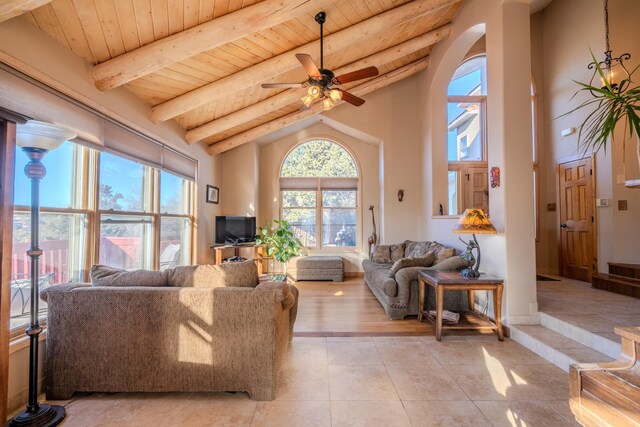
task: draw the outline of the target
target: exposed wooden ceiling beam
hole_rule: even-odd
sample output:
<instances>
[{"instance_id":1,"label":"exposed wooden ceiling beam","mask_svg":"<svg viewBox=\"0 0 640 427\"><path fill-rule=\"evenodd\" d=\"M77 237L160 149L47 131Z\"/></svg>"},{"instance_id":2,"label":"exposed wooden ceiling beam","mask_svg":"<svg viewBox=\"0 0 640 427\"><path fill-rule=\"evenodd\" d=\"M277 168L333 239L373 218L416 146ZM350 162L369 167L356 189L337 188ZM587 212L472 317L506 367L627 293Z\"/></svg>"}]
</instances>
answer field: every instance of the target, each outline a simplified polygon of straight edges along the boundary
<instances>
[{"instance_id":1,"label":"exposed wooden ceiling beam","mask_svg":"<svg viewBox=\"0 0 640 427\"><path fill-rule=\"evenodd\" d=\"M170 100L164 102L152 108L152 119L156 122L165 121L204 105L221 96L228 95L230 91L239 91L269 80L280 74L293 70L300 66L294 54L300 52L316 51L318 41L314 41L269 59L231 75L218 80ZM324 54L328 55L348 47L367 37L424 15L460 2L462 0L416 0L412 2L395 8L325 37Z\"/></svg>"},{"instance_id":2,"label":"exposed wooden ceiling beam","mask_svg":"<svg viewBox=\"0 0 640 427\"><path fill-rule=\"evenodd\" d=\"M189 144L197 142L261 116L286 106L301 99L301 91L297 89L289 89L276 95L215 120L187 131L185 137ZM389 63L402 57L447 38L450 34L452 25L448 24L444 26L408 40L335 70L336 76L369 66L378 66Z\"/></svg>"},{"instance_id":3,"label":"exposed wooden ceiling beam","mask_svg":"<svg viewBox=\"0 0 640 427\"><path fill-rule=\"evenodd\" d=\"M310 110L293 113L258 126L254 128L221 141L209 146L208 151L210 155L220 154L227 151L263 136L291 125L307 118L323 112L322 103L315 103ZM411 63L359 85L349 91L355 95L359 96L363 96L374 91L408 77L427 68L429 63L429 57ZM338 105L344 102L342 100Z\"/></svg>"},{"instance_id":4,"label":"exposed wooden ceiling beam","mask_svg":"<svg viewBox=\"0 0 640 427\"><path fill-rule=\"evenodd\" d=\"M234 41L254 33L292 19L309 12L320 10L336 0L266 0L159 40L94 66L90 72L94 84L99 90L106 91L201 53Z\"/></svg>"},{"instance_id":5,"label":"exposed wooden ceiling beam","mask_svg":"<svg viewBox=\"0 0 640 427\"><path fill-rule=\"evenodd\" d=\"M0 22L3 22L14 17L18 16L42 6L50 2L52 0L4 0L0 2Z\"/></svg>"}]
</instances>

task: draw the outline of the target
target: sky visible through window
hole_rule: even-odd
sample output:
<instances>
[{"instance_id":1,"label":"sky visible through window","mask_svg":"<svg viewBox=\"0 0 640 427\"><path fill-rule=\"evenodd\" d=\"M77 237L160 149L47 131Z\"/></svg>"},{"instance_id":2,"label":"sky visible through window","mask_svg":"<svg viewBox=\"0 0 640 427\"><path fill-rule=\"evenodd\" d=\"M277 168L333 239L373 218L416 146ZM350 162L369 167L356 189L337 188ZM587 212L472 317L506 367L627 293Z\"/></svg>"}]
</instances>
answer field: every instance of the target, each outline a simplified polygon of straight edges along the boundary
<instances>
[{"instance_id":1,"label":"sky visible through window","mask_svg":"<svg viewBox=\"0 0 640 427\"><path fill-rule=\"evenodd\" d=\"M60 146L47 154L42 161L47 170L47 174L40 184L40 204L42 207L65 208L72 208L71 196L73 173L72 167L73 157L73 143L66 142ZM14 204L18 206L31 206L31 185L30 181L23 172L25 167L29 160L25 153L19 147L16 151L15 172L14 197Z\"/></svg>"},{"instance_id":2,"label":"sky visible through window","mask_svg":"<svg viewBox=\"0 0 640 427\"><path fill-rule=\"evenodd\" d=\"M100 182L101 192L105 186L110 186L113 194L117 197L117 204L120 208L109 206L101 206L101 209L112 208L116 210L137 211L143 211L143 188L144 166L135 162L107 153L101 153L100 162ZM117 195L123 196L118 198Z\"/></svg>"},{"instance_id":3,"label":"sky visible through window","mask_svg":"<svg viewBox=\"0 0 640 427\"><path fill-rule=\"evenodd\" d=\"M456 79L452 79L448 87L448 96L464 96L474 87L481 82L481 71L479 69ZM448 160L457 160L457 135L456 131L448 131ZM457 103L448 103L448 121L449 123L460 114L465 110L465 109L457 107Z\"/></svg>"}]
</instances>

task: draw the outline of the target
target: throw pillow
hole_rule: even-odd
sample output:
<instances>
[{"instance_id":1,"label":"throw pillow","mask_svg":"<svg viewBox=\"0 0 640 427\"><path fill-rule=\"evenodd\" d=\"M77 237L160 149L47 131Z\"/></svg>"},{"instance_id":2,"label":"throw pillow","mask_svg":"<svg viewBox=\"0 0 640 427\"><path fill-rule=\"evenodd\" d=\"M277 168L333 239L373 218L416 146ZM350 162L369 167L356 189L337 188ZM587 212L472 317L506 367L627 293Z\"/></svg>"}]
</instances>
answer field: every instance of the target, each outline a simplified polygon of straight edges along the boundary
<instances>
[{"instance_id":1,"label":"throw pillow","mask_svg":"<svg viewBox=\"0 0 640 427\"><path fill-rule=\"evenodd\" d=\"M403 258L404 258L405 249L405 245L406 244L402 243L401 244L397 244L393 245L390 246L390 257L392 262L395 262Z\"/></svg>"},{"instance_id":2,"label":"throw pillow","mask_svg":"<svg viewBox=\"0 0 640 427\"><path fill-rule=\"evenodd\" d=\"M390 278L394 278L397 272L403 268L412 267L429 267L433 265L435 258L435 254L431 251L426 254L422 256L418 257L408 258L404 258L400 259L394 263L390 271L389 276Z\"/></svg>"},{"instance_id":3,"label":"throw pillow","mask_svg":"<svg viewBox=\"0 0 640 427\"><path fill-rule=\"evenodd\" d=\"M258 285L259 281L257 267L252 260L240 262L229 262L218 265L202 265L177 267L169 271L168 276L168 285L179 287L204 287L208 288L223 287L254 287Z\"/></svg>"},{"instance_id":4,"label":"throw pillow","mask_svg":"<svg viewBox=\"0 0 640 427\"><path fill-rule=\"evenodd\" d=\"M374 245L371 255L371 261L379 263L392 263L390 251L390 246L386 245Z\"/></svg>"},{"instance_id":5,"label":"throw pillow","mask_svg":"<svg viewBox=\"0 0 640 427\"><path fill-rule=\"evenodd\" d=\"M436 264L446 259L455 255L455 248L448 247L444 246L440 246L440 248L435 249L434 252L436 256L435 263Z\"/></svg>"},{"instance_id":6,"label":"throw pillow","mask_svg":"<svg viewBox=\"0 0 640 427\"><path fill-rule=\"evenodd\" d=\"M429 243L431 242L417 242L416 243L413 247L412 251L408 254L408 257L413 257L411 258L419 257L425 255L428 251Z\"/></svg>"},{"instance_id":7,"label":"throw pillow","mask_svg":"<svg viewBox=\"0 0 640 427\"><path fill-rule=\"evenodd\" d=\"M158 271L140 270L128 271L104 265L95 265L91 267L90 276L92 286L97 287L129 287L133 286L144 287L162 287L167 286L167 271Z\"/></svg>"}]
</instances>

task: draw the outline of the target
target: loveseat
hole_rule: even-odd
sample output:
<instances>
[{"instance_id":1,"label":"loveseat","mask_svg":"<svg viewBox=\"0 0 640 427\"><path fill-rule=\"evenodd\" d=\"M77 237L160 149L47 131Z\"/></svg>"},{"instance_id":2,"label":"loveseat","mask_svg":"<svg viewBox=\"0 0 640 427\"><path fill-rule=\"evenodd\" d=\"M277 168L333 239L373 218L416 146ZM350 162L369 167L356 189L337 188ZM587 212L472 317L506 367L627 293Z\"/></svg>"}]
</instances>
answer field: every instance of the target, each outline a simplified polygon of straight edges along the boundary
<instances>
[{"instance_id":1,"label":"loveseat","mask_svg":"<svg viewBox=\"0 0 640 427\"><path fill-rule=\"evenodd\" d=\"M259 284L256 265L251 261L231 266L231 271L215 266L198 266L180 267L162 272L126 272L95 265L92 270L92 284L57 285L44 290L41 295L48 305L48 323L46 365L46 393L48 399L69 399L74 392L170 392L247 391L253 400L273 400L276 394L276 381L291 337L297 310L297 288L286 283L268 282Z\"/></svg>"},{"instance_id":2,"label":"loveseat","mask_svg":"<svg viewBox=\"0 0 640 427\"><path fill-rule=\"evenodd\" d=\"M454 248L447 247L437 242L426 241L420 242L406 241L400 244L390 245L378 245L374 247L370 259L363 260L362 264L364 272L365 282L384 308L387 315L391 320L400 320L409 315L418 315L418 271L422 269L442 271L456 270L468 267L468 262L457 256ZM458 310L467 308L467 299L466 292L445 292L444 297L444 308L450 310ZM435 309L435 300L433 290L427 286L425 297L425 309Z\"/></svg>"}]
</instances>

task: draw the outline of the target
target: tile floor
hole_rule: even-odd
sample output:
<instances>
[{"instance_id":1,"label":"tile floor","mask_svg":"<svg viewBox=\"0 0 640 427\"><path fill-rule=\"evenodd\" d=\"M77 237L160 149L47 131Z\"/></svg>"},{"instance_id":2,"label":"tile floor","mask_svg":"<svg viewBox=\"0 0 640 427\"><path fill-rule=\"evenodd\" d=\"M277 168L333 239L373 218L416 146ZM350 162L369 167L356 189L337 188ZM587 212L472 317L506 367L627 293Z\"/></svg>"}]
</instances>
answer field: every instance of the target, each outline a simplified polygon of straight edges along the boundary
<instances>
[{"instance_id":1,"label":"tile floor","mask_svg":"<svg viewBox=\"0 0 640 427\"><path fill-rule=\"evenodd\" d=\"M254 402L244 394L208 393L124 394L91 394L66 403L67 417L62 426L191 426L410 426L577 426L568 407L568 374L511 340L501 343L492 335L477 335L445 336L442 342L436 342L432 336L406 337L302 337L294 339L283 366L277 399L270 402Z\"/></svg>"},{"instance_id":2,"label":"tile floor","mask_svg":"<svg viewBox=\"0 0 640 427\"><path fill-rule=\"evenodd\" d=\"M614 332L615 326L640 326L640 299L601 290L592 288L590 283L549 275L545 275L561 280L556 282L538 282L537 291L539 311L550 315L580 328L616 342L621 340Z\"/></svg>"}]
</instances>

